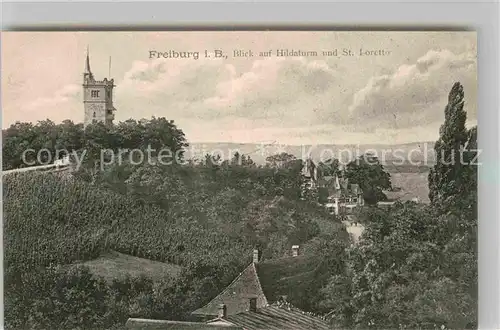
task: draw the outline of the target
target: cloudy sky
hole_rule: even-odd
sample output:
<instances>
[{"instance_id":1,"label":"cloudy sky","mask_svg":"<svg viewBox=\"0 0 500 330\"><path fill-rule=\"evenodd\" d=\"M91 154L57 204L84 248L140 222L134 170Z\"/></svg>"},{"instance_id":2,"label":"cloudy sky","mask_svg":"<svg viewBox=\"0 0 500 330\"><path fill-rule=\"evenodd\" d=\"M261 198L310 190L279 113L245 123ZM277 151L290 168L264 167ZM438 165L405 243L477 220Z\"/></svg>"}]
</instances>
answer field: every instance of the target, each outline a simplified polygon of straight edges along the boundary
<instances>
[{"instance_id":1,"label":"cloudy sky","mask_svg":"<svg viewBox=\"0 0 500 330\"><path fill-rule=\"evenodd\" d=\"M97 80L108 76L110 55L112 59L111 75L117 85L115 93L116 120L162 117L175 120L190 142L237 142L244 143L274 141L284 144L357 144L374 143L391 144L435 140L444 117L444 109L448 92L456 80L464 85L469 124L475 124L477 117L476 101L477 93L476 34L471 32L35 32L2 32L2 128L18 121L36 121L48 118L56 122L66 119L83 122L82 77L87 45L90 49L91 68ZM205 51L220 49L229 54L228 59L172 59L154 60L149 58L149 50L166 51ZM317 57L274 57L276 49L290 49L319 52ZM323 57L321 51L350 49L355 56ZM251 58L232 58L233 49L252 50L255 56ZM381 56L358 56L361 48L365 50L385 50L391 53ZM273 50L273 57L259 57L259 52Z\"/></svg>"}]
</instances>

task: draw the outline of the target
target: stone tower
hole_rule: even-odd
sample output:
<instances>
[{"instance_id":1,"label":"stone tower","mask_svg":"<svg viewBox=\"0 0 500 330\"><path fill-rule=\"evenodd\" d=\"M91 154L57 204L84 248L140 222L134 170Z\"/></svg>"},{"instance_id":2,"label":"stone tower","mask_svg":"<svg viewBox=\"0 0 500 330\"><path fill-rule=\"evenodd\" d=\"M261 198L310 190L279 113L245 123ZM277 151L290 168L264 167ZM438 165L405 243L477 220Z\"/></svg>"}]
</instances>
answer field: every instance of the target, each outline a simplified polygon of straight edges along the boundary
<instances>
[{"instance_id":1,"label":"stone tower","mask_svg":"<svg viewBox=\"0 0 500 330\"><path fill-rule=\"evenodd\" d=\"M85 65L85 70L83 76L83 92L84 114L84 126L94 122L102 122L107 125L111 125L114 119L114 113L116 110L113 105L113 97L114 79L109 80L105 77L102 81L95 80L90 68L89 52L87 48L87 53Z\"/></svg>"}]
</instances>

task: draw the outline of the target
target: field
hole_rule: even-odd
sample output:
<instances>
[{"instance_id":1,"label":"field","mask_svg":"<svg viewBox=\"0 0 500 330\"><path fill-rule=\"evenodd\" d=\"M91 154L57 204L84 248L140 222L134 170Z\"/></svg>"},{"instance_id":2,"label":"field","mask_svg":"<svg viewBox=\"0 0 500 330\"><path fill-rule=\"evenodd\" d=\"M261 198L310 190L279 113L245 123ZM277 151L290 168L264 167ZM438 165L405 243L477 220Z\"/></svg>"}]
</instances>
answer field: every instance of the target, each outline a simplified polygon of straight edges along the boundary
<instances>
[{"instance_id":1,"label":"field","mask_svg":"<svg viewBox=\"0 0 500 330\"><path fill-rule=\"evenodd\" d=\"M182 268L174 264L168 263L158 262L147 259L140 258L124 254L115 251L111 251L96 259L77 264L75 265L82 265L88 267L93 274L103 277L108 281L112 281L114 279L123 279L127 276L134 277L144 276L154 280L158 279L159 280L168 275L174 277L178 276L182 269Z\"/></svg>"},{"instance_id":2,"label":"field","mask_svg":"<svg viewBox=\"0 0 500 330\"><path fill-rule=\"evenodd\" d=\"M395 189L400 191L395 191L385 192L390 200L398 199L404 201L411 200L416 197L423 203L429 203L429 198L428 196L429 192L427 179L428 175L428 171L423 173L391 173L391 178L392 184Z\"/></svg>"}]
</instances>

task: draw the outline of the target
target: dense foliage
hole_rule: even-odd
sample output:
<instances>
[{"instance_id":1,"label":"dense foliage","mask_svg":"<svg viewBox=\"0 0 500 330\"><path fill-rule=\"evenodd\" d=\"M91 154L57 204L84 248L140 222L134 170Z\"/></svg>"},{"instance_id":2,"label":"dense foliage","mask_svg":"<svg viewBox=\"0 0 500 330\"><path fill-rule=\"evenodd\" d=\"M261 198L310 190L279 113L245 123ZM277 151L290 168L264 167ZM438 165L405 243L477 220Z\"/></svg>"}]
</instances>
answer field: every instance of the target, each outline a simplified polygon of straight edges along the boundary
<instances>
[{"instance_id":1,"label":"dense foliage","mask_svg":"<svg viewBox=\"0 0 500 330\"><path fill-rule=\"evenodd\" d=\"M385 171L384 167L376 156L369 154L364 154L348 164L346 168L346 176L349 180L350 183L360 184L359 185L363 192L363 196L367 204L373 205L380 201L386 200L387 198L383 192L384 190L388 190L392 187L389 173Z\"/></svg>"},{"instance_id":2,"label":"dense foliage","mask_svg":"<svg viewBox=\"0 0 500 330\"><path fill-rule=\"evenodd\" d=\"M52 263L61 264L79 260L87 260L95 257L108 248L132 255L181 264L192 262L197 255L206 260L221 260L214 252L227 253L231 246L234 254L239 250L240 244L236 241L229 241L228 237L218 232L194 226L193 222L169 219L167 213L156 207L148 205L141 205L133 200L110 191L97 189L81 182L63 182L55 176L36 172L8 175L4 180L4 202L5 263L7 267L21 267L25 269L41 266L47 266Z\"/></svg>"},{"instance_id":3,"label":"dense foliage","mask_svg":"<svg viewBox=\"0 0 500 330\"><path fill-rule=\"evenodd\" d=\"M31 328L86 327L86 323L79 324L77 320L86 317L94 328L115 326L131 315L177 319L185 319L191 311L199 307L219 292L250 262L252 248L259 247L266 259L289 255L292 243L310 247L310 252L319 255L317 248L325 240L347 241L347 234L340 224L314 203L300 200L300 161L296 159L295 166L275 167L257 167L248 156L236 154L232 160L222 162L208 156L203 161L161 165L150 162L136 163L130 158L120 162L101 162L100 149L151 148L152 142L158 141L156 147L180 150L185 145L182 132L173 126L168 134L157 136L146 129L154 124L172 125L164 119L154 119L145 123L129 121L110 128L99 125L88 126L83 133L81 144L72 149L79 152L78 157L86 153L85 162L73 170L73 180L64 180L50 173L32 172L9 174L3 178L6 290L6 318L11 327ZM184 271L180 279L167 281L161 294L150 288L118 303L108 285L84 272L69 275L59 266L92 259L111 249L126 254L183 266ZM89 315L67 305L73 300L87 295L99 295L104 298L88 306L81 306ZM304 308L313 308L315 297L298 297ZM137 315L130 310L139 301L150 301ZM51 296L57 306L52 313L42 307ZM68 297L64 290L75 291L75 296ZM163 307L169 310L168 314L157 312ZM15 138L11 127L9 139ZM62 127L45 123L48 127ZM32 284L44 289L31 288ZM152 161L159 156L153 153Z\"/></svg>"},{"instance_id":4,"label":"dense foliage","mask_svg":"<svg viewBox=\"0 0 500 330\"><path fill-rule=\"evenodd\" d=\"M333 325L340 328L379 329L472 329L477 327L477 165L471 162L477 155L477 129L466 130L462 86L458 83L453 86L445 112L445 122L440 131L440 140L436 143L437 161L429 176L432 203L428 205L419 205L412 202L398 203L390 210L366 209L358 215L365 228L358 245L351 247L345 272L331 277L329 283L323 290L323 307L330 310L329 315ZM456 163L449 162L454 154L459 160L460 154L465 161Z\"/></svg>"},{"instance_id":5,"label":"dense foliage","mask_svg":"<svg viewBox=\"0 0 500 330\"><path fill-rule=\"evenodd\" d=\"M84 128L82 124L75 124L69 120L56 124L49 120L41 121L36 124L18 122L3 130L2 135L3 146L2 151L2 162L3 170L7 170L37 165L44 165L49 164L68 153L72 155L85 153L84 161L93 165L100 160L102 151L113 150L117 159L119 148L123 152L119 159L129 159L131 154L127 151L150 149L151 156L156 156L160 150L167 149L171 151L172 155L182 158L183 154L183 148L187 146L184 134L174 123L162 117L158 118L153 118L149 120L145 119L137 121L131 119L110 127L106 127L101 123L92 124Z\"/></svg>"},{"instance_id":6,"label":"dense foliage","mask_svg":"<svg viewBox=\"0 0 500 330\"><path fill-rule=\"evenodd\" d=\"M178 278L165 275L163 279L154 282L146 277L126 277L120 280L116 279L111 282L107 282L91 274L88 268L83 266L71 267L51 266L42 270L27 272L7 272L4 277L8 287L5 298L6 329L13 329L123 329L123 325L129 317L164 319L188 319L190 311L207 302L207 298L218 293L221 278L224 282L227 269L203 268L196 266L186 267Z\"/></svg>"}]
</instances>

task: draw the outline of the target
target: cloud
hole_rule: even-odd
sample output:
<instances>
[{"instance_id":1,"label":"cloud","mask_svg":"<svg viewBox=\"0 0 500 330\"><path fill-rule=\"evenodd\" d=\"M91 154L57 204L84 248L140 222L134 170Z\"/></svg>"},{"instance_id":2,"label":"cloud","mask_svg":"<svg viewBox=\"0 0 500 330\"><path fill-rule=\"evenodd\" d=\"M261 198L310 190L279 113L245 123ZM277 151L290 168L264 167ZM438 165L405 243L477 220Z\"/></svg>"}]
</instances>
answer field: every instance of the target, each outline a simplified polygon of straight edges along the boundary
<instances>
[{"instance_id":1,"label":"cloud","mask_svg":"<svg viewBox=\"0 0 500 330\"><path fill-rule=\"evenodd\" d=\"M83 117L82 104L82 91L80 85L68 84L57 90L51 96L37 98L27 103L16 104L10 105L11 109L16 109L15 111L11 110L5 112L8 117L3 119L14 123L19 117L29 118L32 121L43 120L48 117L55 122L60 122L67 119L76 120L80 120L80 117Z\"/></svg>"},{"instance_id":2,"label":"cloud","mask_svg":"<svg viewBox=\"0 0 500 330\"><path fill-rule=\"evenodd\" d=\"M350 85L346 85L346 74L354 74L353 69L331 64L325 61L302 58L264 58L255 60L249 67L237 66L236 62L229 64L221 60L168 60L160 59L149 62L135 62L119 85L117 97L119 108L126 116L137 117L138 108L144 116L161 115L178 119L191 119L207 121L217 121L221 126L224 118L231 118L232 122L239 119L245 121L247 126L262 127L290 128L302 126L332 125L341 127L348 132L373 132L377 129L402 129L442 122L448 92L455 81L460 81L465 87L468 114L470 119L476 118L477 112L475 102L477 94L476 77L476 59L473 53L455 54L447 50L436 51L431 50L419 58L412 64L401 65L394 70L372 78L360 89L349 90ZM231 124L227 125L226 129L232 129Z\"/></svg>"},{"instance_id":3,"label":"cloud","mask_svg":"<svg viewBox=\"0 0 500 330\"><path fill-rule=\"evenodd\" d=\"M175 120L185 132L189 140L250 141L255 138L279 140L283 143L306 140L313 144L315 139L324 143L370 140L391 141L407 136L421 137L417 131L426 132L423 137L433 132L437 134L439 125L442 121L448 92L455 81L463 82L466 94L466 108L472 121L476 118L476 60L474 54L457 54L444 50L428 52L411 64L400 65L394 71L382 66L378 72L384 72L364 82L352 77L356 72L356 68L343 62L298 58L260 58L253 61L227 62L222 59L169 59L157 59L150 61L135 61L123 75L116 80L115 105L117 109L117 120L162 116ZM80 85L67 85L48 97L39 98L20 107L23 112L33 114L29 118L44 119L39 116L53 112L55 121L64 119L83 120Z\"/></svg>"},{"instance_id":4,"label":"cloud","mask_svg":"<svg viewBox=\"0 0 500 330\"><path fill-rule=\"evenodd\" d=\"M257 134L275 136L260 128L287 131L290 138L300 133L296 138L302 138L306 133L296 127L302 127L306 130L325 137L329 134L338 138L365 133L382 138L386 137L395 138L399 132L405 132L413 127L438 127L442 120L448 92L455 81L461 81L465 88L469 119L475 119L477 112L475 104L477 91L476 80L476 60L474 55L469 53L457 54L445 50L428 52L411 64L402 65L391 71L387 70L381 75L372 77L360 90L349 90L345 82L346 74L354 74L351 69L323 61L300 58L267 58L255 60L247 67L227 63L222 60L154 60L150 62L135 62L118 85L117 101L120 116L136 117L139 110L144 118L154 115L170 117L181 123L187 132L200 138L207 134L195 132L201 124L214 132L214 138L236 137L238 129L247 137ZM326 131L316 130L322 125L326 125Z\"/></svg>"},{"instance_id":5,"label":"cloud","mask_svg":"<svg viewBox=\"0 0 500 330\"><path fill-rule=\"evenodd\" d=\"M226 79L232 74L229 68L225 66L222 60L203 61L189 60L168 60L158 59L150 62L137 61L133 63L132 68L126 72L122 81L118 81L115 100L116 106L121 111L117 114L122 117L138 117L138 112L142 117L163 116L174 118L183 117L195 117L208 110L202 102L216 94L216 86L219 81Z\"/></svg>"},{"instance_id":6,"label":"cloud","mask_svg":"<svg viewBox=\"0 0 500 330\"><path fill-rule=\"evenodd\" d=\"M26 104L22 109L26 111L37 111L50 110L47 108L59 107L65 103L73 101L78 98L81 94L81 86L70 84L72 85L67 85L60 89L55 92L52 96L48 97L38 98L31 102Z\"/></svg>"},{"instance_id":7,"label":"cloud","mask_svg":"<svg viewBox=\"0 0 500 330\"><path fill-rule=\"evenodd\" d=\"M441 51L430 51L418 59L414 64L401 66L392 73L373 77L362 89L355 93L348 109L350 122L362 121L363 125L359 125L359 129L372 130L376 128L404 128L433 123L444 120L444 107L447 101L448 94L454 82L458 81L463 84L466 94L466 108L470 119L476 118L477 112L476 100L477 96L476 73L476 57L472 54L466 53L457 55L447 50Z\"/></svg>"},{"instance_id":8,"label":"cloud","mask_svg":"<svg viewBox=\"0 0 500 330\"><path fill-rule=\"evenodd\" d=\"M128 114L138 113L136 107L147 105L148 112L168 116L179 116L207 120L215 120L228 117L244 118L254 120L266 120L269 125L286 122L301 124L307 124L309 119L321 122L315 113L323 102L325 109L332 103L328 100L334 100L339 84L338 74L324 61L311 61L301 58L268 58L256 60L247 68L238 67L237 64L228 64L221 60L157 60L150 62L136 62L126 74L117 91L118 106Z\"/></svg>"}]
</instances>

